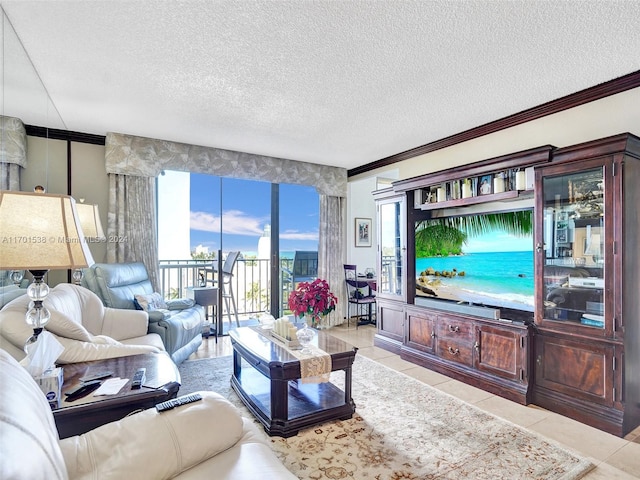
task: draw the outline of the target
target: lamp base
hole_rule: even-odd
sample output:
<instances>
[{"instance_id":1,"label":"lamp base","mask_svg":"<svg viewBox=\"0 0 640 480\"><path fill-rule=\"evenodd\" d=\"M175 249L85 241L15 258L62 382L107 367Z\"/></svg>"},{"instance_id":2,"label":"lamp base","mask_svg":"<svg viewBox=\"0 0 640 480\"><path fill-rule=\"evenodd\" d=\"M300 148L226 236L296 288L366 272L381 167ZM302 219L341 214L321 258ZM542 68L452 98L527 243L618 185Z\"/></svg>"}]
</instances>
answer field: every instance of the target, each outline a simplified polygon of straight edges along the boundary
<instances>
[{"instance_id":1,"label":"lamp base","mask_svg":"<svg viewBox=\"0 0 640 480\"><path fill-rule=\"evenodd\" d=\"M28 347L37 341L38 337L42 331L44 326L50 320L50 311L42 304L49 292L49 288L43 279L48 270L39 269L37 270L28 270L33 276L34 280L27 289L27 293L33 304L26 313L25 320L33 329L33 334L26 342L24 346L25 353L28 353Z\"/></svg>"}]
</instances>

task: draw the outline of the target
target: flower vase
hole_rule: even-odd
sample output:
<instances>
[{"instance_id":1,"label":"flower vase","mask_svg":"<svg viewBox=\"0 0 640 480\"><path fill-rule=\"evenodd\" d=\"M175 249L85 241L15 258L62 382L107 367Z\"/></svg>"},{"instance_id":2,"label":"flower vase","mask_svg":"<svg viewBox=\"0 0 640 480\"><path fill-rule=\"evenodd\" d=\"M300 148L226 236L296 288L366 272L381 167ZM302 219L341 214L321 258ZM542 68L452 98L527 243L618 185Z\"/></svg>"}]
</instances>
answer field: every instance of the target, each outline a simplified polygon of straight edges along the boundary
<instances>
[{"instance_id":1,"label":"flower vase","mask_svg":"<svg viewBox=\"0 0 640 480\"><path fill-rule=\"evenodd\" d=\"M315 331L309 327L308 323L311 323L312 319L308 316L306 316L305 321L302 328L297 330L296 335L302 347L301 353L307 354L311 353L309 345L315 336Z\"/></svg>"}]
</instances>

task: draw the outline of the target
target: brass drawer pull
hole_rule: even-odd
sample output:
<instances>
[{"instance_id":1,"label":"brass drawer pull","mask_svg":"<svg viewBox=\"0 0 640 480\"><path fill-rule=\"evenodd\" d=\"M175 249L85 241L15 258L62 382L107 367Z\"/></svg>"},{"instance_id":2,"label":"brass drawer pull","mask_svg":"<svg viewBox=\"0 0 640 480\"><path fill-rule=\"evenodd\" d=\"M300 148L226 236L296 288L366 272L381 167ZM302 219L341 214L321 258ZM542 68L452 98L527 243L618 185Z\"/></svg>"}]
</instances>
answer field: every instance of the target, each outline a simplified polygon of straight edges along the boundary
<instances>
[{"instance_id":1,"label":"brass drawer pull","mask_svg":"<svg viewBox=\"0 0 640 480\"><path fill-rule=\"evenodd\" d=\"M432 331L430 336L432 337L430 338L435 338L436 336L436 335L435 331Z\"/></svg>"},{"instance_id":2,"label":"brass drawer pull","mask_svg":"<svg viewBox=\"0 0 640 480\"><path fill-rule=\"evenodd\" d=\"M449 353L453 355L459 355L459 353L460 353L458 348L454 349L450 346L448 348Z\"/></svg>"},{"instance_id":3,"label":"brass drawer pull","mask_svg":"<svg viewBox=\"0 0 640 480\"><path fill-rule=\"evenodd\" d=\"M459 326L448 325L449 331L452 332L456 332L456 333L460 331L460 330Z\"/></svg>"}]
</instances>

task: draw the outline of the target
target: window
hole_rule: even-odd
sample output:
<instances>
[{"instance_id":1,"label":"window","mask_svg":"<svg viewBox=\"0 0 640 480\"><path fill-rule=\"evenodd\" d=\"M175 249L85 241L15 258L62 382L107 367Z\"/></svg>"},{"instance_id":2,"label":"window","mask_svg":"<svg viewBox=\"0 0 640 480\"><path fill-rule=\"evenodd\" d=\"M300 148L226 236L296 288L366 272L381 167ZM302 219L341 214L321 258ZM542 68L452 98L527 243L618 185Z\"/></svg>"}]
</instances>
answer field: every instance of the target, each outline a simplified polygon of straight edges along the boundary
<instances>
[{"instance_id":1,"label":"window","mask_svg":"<svg viewBox=\"0 0 640 480\"><path fill-rule=\"evenodd\" d=\"M239 314L250 314L270 309L277 317L285 312L288 293L282 291L282 273L269 264L276 250L285 269L292 260L296 250L317 251L318 245L319 195L314 187L287 184L275 185L265 182L183 172L167 171L158 180L158 238L159 258L161 263L171 260L212 259L220 249L224 254L230 251L241 251L242 259L235 264L238 273L234 287ZM278 245L271 245L272 225L277 229ZM275 274L280 279L274 291L270 280ZM272 212L278 212L277 221L272 221ZM275 291L279 298L271 301Z\"/></svg>"}]
</instances>

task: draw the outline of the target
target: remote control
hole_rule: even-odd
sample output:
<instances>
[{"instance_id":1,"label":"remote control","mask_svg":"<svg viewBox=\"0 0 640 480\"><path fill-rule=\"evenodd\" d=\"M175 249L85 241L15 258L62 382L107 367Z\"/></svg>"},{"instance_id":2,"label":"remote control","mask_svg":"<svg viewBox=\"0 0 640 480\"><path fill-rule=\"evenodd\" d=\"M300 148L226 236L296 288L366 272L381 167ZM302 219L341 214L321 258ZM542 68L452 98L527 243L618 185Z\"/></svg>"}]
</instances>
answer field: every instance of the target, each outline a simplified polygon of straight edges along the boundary
<instances>
[{"instance_id":1,"label":"remote control","mask_svg":"<svg viewBox=\"0 0 640 480\"><path fill-rule=\"evenodd\" d=\"M178 406L202 400L202 396L198 393L194 393L173 399L160 403L156 405L156 411L161 412L172 409Z\"/></svg>"},{"instance_id":2,"label":"remote control","mask_svg":"<svg viewBox=\"0 0 640 480\"><path fill-rule=\"evenodd\" d=\"M132 384L131 388L134 389L140 389L145 379L146 369L144 368L139 368L134 375L132 380Z\"/></svg>"},{"instance_id":3,"label":"remote control","mask_svg":"<svg viewBox=\"0 0 640 480\"><path fill-rule=\"evenodd\" d=\"M90 382L85 383L74 389L65 393L67 403L83 397L87 395L101 386L101 380L95 380Z\"/></svg>"},{"instance_id":4,"label":"remote control","mask_svg":"<svg viewBox=\"0 0 640 480\"><path fill-rule=\"evenodd\" d=\"M112 376L113 372L109 371L105 371L101 372L98 372L94 374L88 375L84 377L80 378L80 381L84 383L105 378Z\"/></svg>"}]
</instances>

